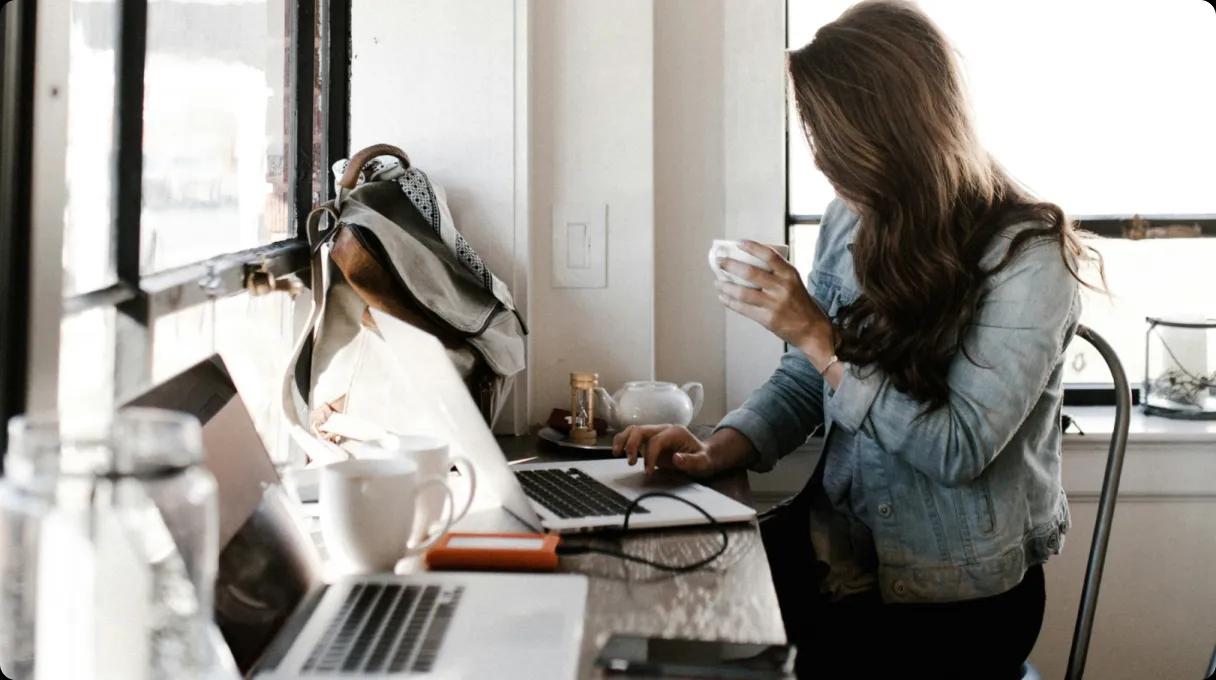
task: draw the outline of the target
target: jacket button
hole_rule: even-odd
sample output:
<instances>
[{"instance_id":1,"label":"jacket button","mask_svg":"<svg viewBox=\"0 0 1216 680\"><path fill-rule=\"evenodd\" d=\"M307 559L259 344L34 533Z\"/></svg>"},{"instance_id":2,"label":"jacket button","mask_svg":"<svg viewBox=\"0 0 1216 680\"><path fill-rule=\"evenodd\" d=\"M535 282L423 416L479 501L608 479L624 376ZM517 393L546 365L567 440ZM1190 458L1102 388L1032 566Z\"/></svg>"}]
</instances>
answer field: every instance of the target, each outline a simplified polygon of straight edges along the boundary
<instances>
[{"instance_id":1,"label":"jacket button","mask_svg":"<svg viewBox=\"0 0 1216 680\"><path fill-rule=\"evenodd\" d=\"M897 580L893 582L892 588L893 592L898 596L902 596L906 594L907 590L905 583L901 580Z\"/></svg>"},{"instance_id":2,"label":"jacket button","mask_svg":"<svg viewBox=\"0 0 1216 680\"><path fill-rule=\"evenodd\" d=\"M885 518L890 517L892 513L892 509L890 505L885 503L883 503L878 506L879 515Z\"/></svg>"}]
</instances>

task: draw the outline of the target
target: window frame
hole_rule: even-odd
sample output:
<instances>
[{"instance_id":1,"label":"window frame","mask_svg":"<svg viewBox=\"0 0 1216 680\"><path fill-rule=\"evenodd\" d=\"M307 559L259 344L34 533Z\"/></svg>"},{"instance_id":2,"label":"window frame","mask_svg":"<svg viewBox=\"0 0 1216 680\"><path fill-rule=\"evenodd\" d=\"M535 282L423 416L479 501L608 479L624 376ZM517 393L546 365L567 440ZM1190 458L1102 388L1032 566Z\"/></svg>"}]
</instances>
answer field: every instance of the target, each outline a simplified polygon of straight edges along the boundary
<instances>
[{"instance_id":1,"label":"window frame","mask_svg":"<svg viewBox=\"0 0 1216 680\"><path fill-rule=\"evenodd\" d=\"M1164 214L1132 215L1114 214L1070 216L1079 228L1104 238L1113 238L1135 240L1145 238L1144 233L1163 232L1167 227L1185 226L1193 228L1196 232L1195 237L1216 238L1216 214ZM790 141L791 127L788 87L786 91L785 140L785 244L790 245L792 228L799 225L819 225L822 220L822 214L794 214L791 209ZM1113 406L1115 402L1113 383L1065 383L1064 404L1068 406ZM1132 386L1132 405L1139 405L1141 389L1137 384ZM786 50L790 49L789 40L789 0L786 0Z\"/></svg>"},{"instance_id":2,"label":"window frame","mask_svg":"<svg viewBox=\"0 0 1216 680\"><path fill-rule=\"evenodd\" d=\"M119 5L116 36L113 216L111 225L116 282L102 288L87 291L62 299L60 319L98 308L116 309L113 387L116 403L151 386L153 326L160 317L246 291L251 274L298 275L309 285L310 250L306 237L306 218L314 203L334 197L327 170L332 161L348 155L352 0L293 0L288 3L294 102L289 109L290 173L288 188L295 236L251 249L221 254L198 262L150 274L140 273L144 93L148 0L123 0ZM15 149L6 144L0 158L0 179L19 201L2 205L26 206L21 219L12 219L19 209L0 211L0 245L20 246L0 249L0 340L0 414L6 419L25 410L26 380L32 373L23 349L29 332L29 273L18 268L30 258L15 257L14 253L29 253L29 229L29 188L30 148ZM29 46L5 40L5 50L27 49L29 58L14 64L24 87L11 96L6 86L3 103L32 102L34 20L32 16L21 27L28 28ZM21 124L4 109L3 130ZM314 167L325 190L322 195L314 195ZM11 5L26 7L33 15L34 0L20 0ZM32 103L22 110L26 121L33 121ZM3 461L5 438L0 432L0 467ZM316 87L320 87L320 112L315 110ZM313 135L318 112L320 140ZM32 266L61 266L59 261ZM319 37L320 65L315 56ZM314 159L314 143L322 155Z\"/></svg>"},{"instance_id":3,"label":"window frame","mask_svg":"<svg viewBox=\"0 0 1216 680\"><path fill-rule=\"evenodd\" d=\"M290 25L295 99L290 122L293 158L289 202L294 207L295 237L254 248L220 255L148 275L140 274L143 99L144 65L146 54L147 0L124 0L120 5L117 57L115 135L115 213L112 226L115 243L116 282L104 288L80 293L64 300L64 315L71 315L99 307L113 306L147 336L159 317L244 291L250 272L270 272L280 277L308 270L310 259L305 233L306 219L314 201L312 182L314 165L312 125L315 58L312 47L316 39L316 9L313 3L297 1ZM346 154L349 141L350 0L321 0L323 133L321 168L326 168L330 160ZM150 342L144 339L145 354L120 353L124 363L134 360L138 365L115 365L118 375L148 375ZM336 73L343 82L335 87L328 84Z\"/></svg>"},{"instance_id":4,"label":"window frame","mask_svg":"<svg viewBox=\"0 0 1216 680\"><path fill-rule=\"evenodd\" d=\"M32 135L20 133L32 128L33 120L35 43L36 35L36 3L32 0L0 1L0 417L4 422L25 410L28 376L27 355L29 319L30 260L17 254L30 252L33 148ZM7 447L7 427L0 427L0 475L3 471L3 454Z\"/></svg>"}]
</instances>

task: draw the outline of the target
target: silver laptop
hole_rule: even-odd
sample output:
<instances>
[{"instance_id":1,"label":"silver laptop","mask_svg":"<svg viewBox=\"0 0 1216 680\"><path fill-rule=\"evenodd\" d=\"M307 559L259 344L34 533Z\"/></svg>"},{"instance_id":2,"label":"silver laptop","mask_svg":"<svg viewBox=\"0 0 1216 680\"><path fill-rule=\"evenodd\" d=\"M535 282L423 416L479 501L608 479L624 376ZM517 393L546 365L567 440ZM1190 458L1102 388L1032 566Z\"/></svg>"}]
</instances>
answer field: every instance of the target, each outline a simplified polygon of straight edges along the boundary
<instances>
[{"instance_id":1,"label":"silver laptop","mask_svg":"<svg viewBox=\"0 0 1216 680\"><path fill-rule=\"evenodd\" d=\"M202 421L207 466L218 480L222 550L217 578L215 617L240 672L258 678L538 678L574 678L577 671L587 588L585 576L428 573L400 577L389 574L348 578L332 583L322 582L318 556L293 504L282 491L279 478L221 361L215 356L131 402L136 405L169 408L194 414Z\"/></svg>"},{"instance_id":2,"label":"silver laptop","mask_svg":"<svg viewBox=\"0 0 1216 680\"><path fill-rule=\"evenodd\" d=\"M395 407L418 414L417 423L430 434L448 439L455 455L463 455L473 462L479 479L478 502L496 502L534 530L573 532L621 528L628 505L643 493L658 491L673 494L698 506L719 522L749 521L755 517L755 510L710 488L674 474L645 475L640 465L631 467L623 458L554 463L533 463L508 466L495 439L438 339L393 317L373 310L375 322L401 372L396 377ZM629 529L641 529L701 524L709 522L701 512L681 501L668 498L647 498L630 514ZM482 478L492 495L482 498Z\"/></svg>"}]
</instances>

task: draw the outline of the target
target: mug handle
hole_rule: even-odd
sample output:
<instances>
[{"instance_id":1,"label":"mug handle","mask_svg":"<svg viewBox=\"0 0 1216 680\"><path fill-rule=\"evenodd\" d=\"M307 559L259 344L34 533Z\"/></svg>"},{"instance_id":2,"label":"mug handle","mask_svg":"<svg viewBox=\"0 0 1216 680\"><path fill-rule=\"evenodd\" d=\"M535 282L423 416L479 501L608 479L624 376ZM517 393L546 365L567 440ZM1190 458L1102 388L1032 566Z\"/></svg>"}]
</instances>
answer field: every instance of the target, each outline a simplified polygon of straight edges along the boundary
<instances>
[{"instance_id":1,"label":"mug handle","mask_svg":"<svg viewBox=\"0 0 1216 680\"><path fill-rule=\"evenodd\" d=\"M464 518L471 507L476 491L476 478L475 469L470 460L464 457L454 457L451 462L457 469L461 476L467 478L469 487L467 500L459 511L454 513L453 523L457 522Z\"/></svg>"},{"instance_id":2,"label":"mug handle","mask_svg":"<svg viewBox=\"0 0 1216 680\"><path fill-rule=\"evenodd\" d=\"M434 487L441 490L445 495L446 501L444 505L445 511L442 522L443 530L436 531L430 536L414 546L406 545L405 557L416 555L434 544L448 532L455 520L453 513L454 507L454 498L444 479L436 478L427 479L417 487L415 498L415 518L419 517L417 504L423 500L427 487Z\"/></svg>"}]
</instances>

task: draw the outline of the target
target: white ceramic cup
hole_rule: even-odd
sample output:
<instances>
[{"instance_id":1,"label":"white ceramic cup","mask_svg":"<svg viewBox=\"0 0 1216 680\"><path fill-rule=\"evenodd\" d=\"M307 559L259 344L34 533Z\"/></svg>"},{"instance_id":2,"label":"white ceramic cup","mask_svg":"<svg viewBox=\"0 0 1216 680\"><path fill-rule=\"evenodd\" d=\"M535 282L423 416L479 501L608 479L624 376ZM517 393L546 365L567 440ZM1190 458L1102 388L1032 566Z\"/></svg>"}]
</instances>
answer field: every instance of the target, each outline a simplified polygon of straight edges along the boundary
<instances>
[{"instance_id":1,"label":"white ceramic cup","mask_svg":"<svg viewBox=\"0 0 1216 680\"><path fill-rule=\"evenodd\" d=\"M740 277L725 271L719 265L718 260L727 258L736 260L770 271L769 267L761 260L743 250L738 240L715 239L713 242L708 254L709 267L714 273L718 280L737 284L744 287L753 288L759 287ZM789 247L785 245L771 245L784 260L789 258Z\"/></svg>"},{"instance_id":2,"label":"white ceramic cup","mask_svg":"<svg viewBox=\"0 0 1216 680\"><path fill-rule=\"evenodd\" d=\"M452 523L451 512L447 514L444 530L423 541L412 541L419 506L427 501L428 495L443 494L449 509L453 507L451 492L443 482L431 479L421 479L418 466L410 460L394 457L350 460L333 463L322 468L320 477L321 529L326 549L333 560L345 573L371 573L391 571L401 558L421 552L438 540Z\"/></svg>"},{"instance_id":3,"label":"white ceramic cup","mask_svg":"<svg viewBox=\"0 0 1216 680\"><path fill-rule=\"evenodd\" d=\"M365 445L359 451L359 457L385 457L402 458L414 462L418 468L420 480L437 480L448 487L452 500L452 523L458 522L466 515L472 503L476 490L476 477L473 465L467 458L451 456L448 442L431 436L392 433ZM430 494L419 504L420 515L416 522L412 540L419 541L437 532L441 534L448 529L441 522L444 515L445 498L438 494ZM461 479L467 480L467 488L463 490L454 489L449 472L454 465L457 469Z\"/></svg>"}]
</instances>

